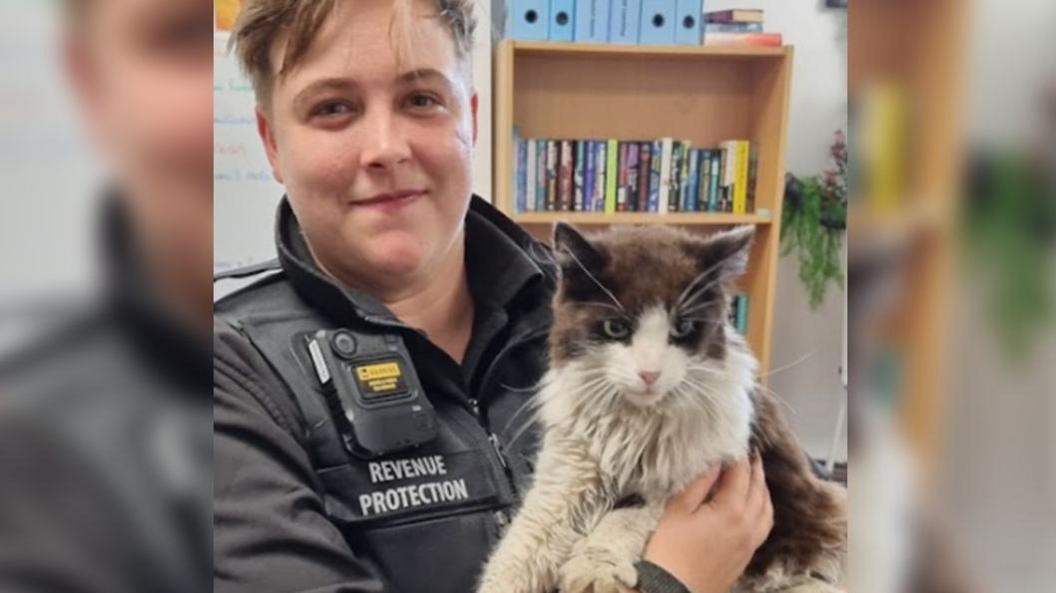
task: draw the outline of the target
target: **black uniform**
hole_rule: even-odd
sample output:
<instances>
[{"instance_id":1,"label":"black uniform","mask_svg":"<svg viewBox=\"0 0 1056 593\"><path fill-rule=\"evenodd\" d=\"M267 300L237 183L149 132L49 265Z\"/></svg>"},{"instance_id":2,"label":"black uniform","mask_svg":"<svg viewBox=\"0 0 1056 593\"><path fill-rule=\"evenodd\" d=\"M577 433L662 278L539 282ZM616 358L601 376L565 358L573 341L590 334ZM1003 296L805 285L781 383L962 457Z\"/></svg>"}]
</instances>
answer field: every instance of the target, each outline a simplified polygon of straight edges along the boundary
<instances>
[{"instance_id":1,"label":"black uniform","mask_svg":"<svg viewBox=\"0 0 1056 593\"><path fill-rule=\"evenodd\" d=\"M214 584L216 593L397 591L407 593L466 593L472 591L488 553L498 540L527 484L538 439L526 405L545 369L546 338L550 328L554 273L540 244L483 200L474 196L465 221L467 278L476 308L472 334L462 365L457 363L419 332L402 324L380 302L366 294L344 289L323 275L310 256L291 208L285 200L279 206L276 233L279 266L268 276L221 300L216 306L214 424ZM425 444L375 459L353 456L345 447L303 339L321 329L339 328L361 333L398 335L403 339L438 422L437 438Z\"/></svg>"}]
</instances>

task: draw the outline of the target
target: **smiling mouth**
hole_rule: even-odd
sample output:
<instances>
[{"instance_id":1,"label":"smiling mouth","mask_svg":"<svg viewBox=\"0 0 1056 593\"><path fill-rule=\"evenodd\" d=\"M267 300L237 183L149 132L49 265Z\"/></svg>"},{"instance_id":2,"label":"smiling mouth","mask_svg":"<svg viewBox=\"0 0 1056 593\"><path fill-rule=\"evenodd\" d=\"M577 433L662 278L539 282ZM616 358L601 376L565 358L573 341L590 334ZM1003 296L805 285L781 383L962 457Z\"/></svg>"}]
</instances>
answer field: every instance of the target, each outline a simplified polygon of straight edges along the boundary
<instances>
[{"instance_id":1,"label":"smiling mouth","mask_svg":"<svg viewBox=\"0 0 1056 593\"><path fill-rule=\"evenodd\" d=\"M377 195L368 199L351 202L353 206L359 207L383 206L387 207L398 206L409 203L422 196L425 195L425 191L415 190L409 190Z\"/></svg>"}]
</instances>

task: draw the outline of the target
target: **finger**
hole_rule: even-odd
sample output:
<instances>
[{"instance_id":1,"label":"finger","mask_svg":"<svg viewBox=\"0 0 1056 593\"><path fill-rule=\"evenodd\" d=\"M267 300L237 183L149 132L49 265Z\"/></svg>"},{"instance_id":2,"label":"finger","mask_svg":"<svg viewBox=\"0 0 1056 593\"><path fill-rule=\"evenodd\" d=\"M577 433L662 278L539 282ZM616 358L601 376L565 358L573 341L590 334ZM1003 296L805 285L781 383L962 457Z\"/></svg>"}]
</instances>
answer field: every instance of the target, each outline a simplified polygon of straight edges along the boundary
<instances>
[{"instance_id":1,"label":"finger","mask_svg":"<svg viewBox=\"0 0 1056 593\"><path fill-rule=\"evenodd\" d=\"M703 503L720 474L721 466L716 465L699 476L680 493L672 497L668 503L668 509L685 514L692 513Z\"/></svg>"},{"instance_id":2,"label":"finger","mask_svg":"<svg viewBox=\"0 0 1056 593\"><path fill-rule=\"evenodd\" d=\"M747 459L740 459L726 469L719 480L714 497L710 504L717 506L724 506L743 510L750 484L751 470Z\"/></svg>"},{"instance_id":3,"label":"finger","mask_svg":"<svg viewBox=\"0 0 1056 593\"><path fill-rule=\"evenodd\" d=\"M756 540L760 546L768 537L774 525L774 512L771 499L767 496L764 502L764 507L759 522L759 526L756 535Z\"/></svg>"},{"instance_id":4,"label":"finger","mask_svg":"<svg viewBox=\"0 0 1056 593\"><path fill-rule=\"evenodd\" d=\"M755 455L751 461L751 475L748 496L747 494L746 510L753 513L757 513L763 510L764 504L769 495L761 456Z\"/></svg>"}]
</instances>

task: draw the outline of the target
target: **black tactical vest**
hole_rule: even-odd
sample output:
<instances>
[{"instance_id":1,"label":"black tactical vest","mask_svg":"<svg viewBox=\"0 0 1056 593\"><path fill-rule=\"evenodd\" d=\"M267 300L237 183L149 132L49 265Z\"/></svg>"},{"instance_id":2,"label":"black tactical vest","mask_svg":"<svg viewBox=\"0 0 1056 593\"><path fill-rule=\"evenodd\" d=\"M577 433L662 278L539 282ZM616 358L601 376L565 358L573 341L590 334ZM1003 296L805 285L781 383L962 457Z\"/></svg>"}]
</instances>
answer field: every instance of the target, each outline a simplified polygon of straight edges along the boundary
<instances>
[{"instance_id":1,"label":"black tactical vest","mask_svg":"<svg viewBox=\"0 0 1056 593\"><path fill-rule=\"evenodd\" d=\"M466 593L472 591L488 554L498 540L529 484L538 438L528 403L544 371L553 279L548 273L498 315L507 325L470 382L432 362L420 367L415 355L433 347L424 336L371 308L350 301L347 313L336 317L308 304L284 260L282 270L271 269L268 276L216 303L215 316L240 332L258 350L288 391L275 397L291 397L303 416L297 437L305 444L323 486L327 515L341 531L355 554L375 567L393 591ZM437 438L420 446L374 458L361 458L351 453L334 418L339 406L322 388L308 349L308 338L320 329L347 329L354 333L389 334L403 338L409 350L426 395L436 412Z\"/></svg>"}]
</instances>

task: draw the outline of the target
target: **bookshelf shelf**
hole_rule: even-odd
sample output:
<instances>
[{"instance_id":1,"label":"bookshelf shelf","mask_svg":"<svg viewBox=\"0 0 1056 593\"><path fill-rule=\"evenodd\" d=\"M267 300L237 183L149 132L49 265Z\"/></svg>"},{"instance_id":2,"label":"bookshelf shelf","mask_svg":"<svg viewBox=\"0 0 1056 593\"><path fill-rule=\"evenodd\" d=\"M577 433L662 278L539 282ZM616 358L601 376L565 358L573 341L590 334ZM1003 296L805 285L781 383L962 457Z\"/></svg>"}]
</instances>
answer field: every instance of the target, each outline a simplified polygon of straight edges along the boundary
<instances>
[{"instance_id":1,"label":"bookshelf shelf","mask_svg":"<svg viewBox=\"0 0 1056 593\"><path fill-rule=\"evenodd\" d=\"M781 58L792 53L791 47L672 45L627 45L516 41L509 41L513 51L520 55L558 55L617 56L623 59L649 59L659 56L684 57L694 59L713 57L726 59L731 58L749 58L770 59Z\"/></svg>"},{"instance_id":2,"label":"bookshelf shelf","mask_svg":"<svg viewBox=\"0 0 1056 593\"><path fill-rule=\"evenodd\" d=\"M732 225L753 224L758 225L771 223L771 216L767 214L747 214L743 215L724 213L670 213L660 214L644 212L625 212L610 214L586 212L532 212L513 214L512 219L522 225L533 224L549 224L557 220L584 225L649 224L661 223L679 225Z\"/></svg>"},{"instance_id":3,"label":"bookshelf shelf","mask_svg":"<svg viewBox=\"0 0 1056 593\"><path fill-rule=\"evenodd\" d=\"M762 382L768 374L784 184L789 92L794 49L790 47L640 46L534 42L507 40L496 45L493 63L494 97L494 204L537 237L547 241L557 220L590 227L618 224L669 224L704 233L739 224L756 224L756 237L748 268L739 286L749 297L747 339L760 361ZM515 153L514 125L523 138L653 140L667 137L690 142L693 147L715 147L727 139L748 139L756 149L758 158L753 212L746 214L711 213L581 212L515 212L513 161Z\"/></svg>"}]
</instances>

